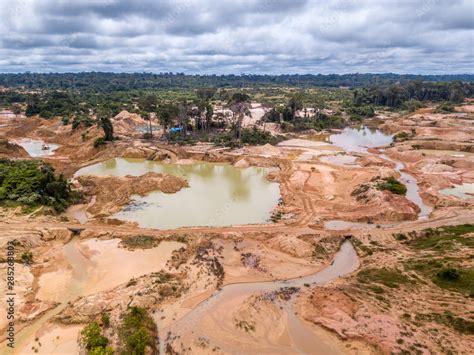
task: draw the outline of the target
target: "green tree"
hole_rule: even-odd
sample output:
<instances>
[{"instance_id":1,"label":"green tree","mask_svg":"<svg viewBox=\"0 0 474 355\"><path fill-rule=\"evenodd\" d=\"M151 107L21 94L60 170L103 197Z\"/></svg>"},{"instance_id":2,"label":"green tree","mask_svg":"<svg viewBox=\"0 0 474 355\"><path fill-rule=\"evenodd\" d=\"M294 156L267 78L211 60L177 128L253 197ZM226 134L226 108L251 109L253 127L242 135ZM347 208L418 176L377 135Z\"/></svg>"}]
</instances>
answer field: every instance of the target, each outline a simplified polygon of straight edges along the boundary
<instances>
[{"instance_id":1,"label":"green tree","mask_svg":"<svg viewBox=\"0 0 474 355\"><path fill-rule=\"evenodd\" d=\"M138 105L140 109L146 113L146 117L144 117L148 122L148 134L150 138L153 137L152 128L151 114L152 112L156 112L158 105L158 99L156 95L154 95L150 94L143 97L139 100Z\"/></svg>"},{"instance_id":2,"label":"green tree","mask_svg":"<svg viewBox=\"0 0 474 355\"><path fill-rule=\"evenodd\" d=\"M11 109L13 114L15 115L15 117L16 119L18 115L21 114L21 108L18 104L14 104Z\"/></svg>"},{"instance_id":3,"label":"green tree","mask_svg":"<svg viewBox=\"0 0 474 355\"><path fill-rule=\"evenodd\" d=\"M111 114L111 110L106 108L102 108L97 114L98 125L103 129L104 133L104 140L107 141L113 141L114 138L113 133L113 125L110 118Z\"/></svg>"},{"instance_id":4,"label":"green tree","mask_svg":"<svg viewBox=\"0 0 474 355\"><path fill-rule=\"evenodd\" d=\"M160 105L157 109L157 114L161 124L163 128L163 136L168 138L167 129L173 125L173 123L178 115L179 111L178 106L172 103L167 103Z\"/></svg>"},{"instance_id":5,"label":"green tree","mask_svg":"<svg viewBox=\"0 0 474 355\"><path fill-rule=\"evenodd\" d=\"M293 120L295 119L297 111L302 109L303 107L303 93L299 92L292 95L291 96L287 104L288 109L289 108Z\"/></svg>"}]
</instances>

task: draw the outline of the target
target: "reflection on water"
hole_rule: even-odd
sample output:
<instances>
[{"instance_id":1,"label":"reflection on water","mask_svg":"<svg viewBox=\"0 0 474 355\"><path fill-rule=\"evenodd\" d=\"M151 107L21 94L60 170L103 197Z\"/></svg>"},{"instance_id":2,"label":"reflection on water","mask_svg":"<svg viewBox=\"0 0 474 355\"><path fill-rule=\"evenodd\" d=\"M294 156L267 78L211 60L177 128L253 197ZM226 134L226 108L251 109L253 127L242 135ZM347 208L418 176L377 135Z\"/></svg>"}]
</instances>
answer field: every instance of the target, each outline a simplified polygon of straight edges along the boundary
<instances>
[{"instance_id":1,"label":"reflection on water","mask_svg":"<svg viewBox=\"0 0 474 355\"><path fill-rule=\"evenodd\" d=\"M465 199L468 198L474 198L474 183L464 183L460 185L454 185L454 187L452 187L440 190L441 193L445 195L455 196L456 197Z\"/></svg>"},{"instance_id":2,"label":"reflection on water","mask_svg":"<svg viewBox=\"0 0 474 355\"><path fill-rule=\"evenodd\" d=\"M15 142L24 148L31 157L48 156L54 154L54 150L55 150L60 146L52 143L44 144L46 143L40 140L35 140L26 139Z\"/></svg>"},{"instance_id":3,"label":"reflection on water","mask_svg":"<svg viewBox=\"0 0 474 355\"><path fill-rule=\"evenodd\" d=\"M367 148L379 147L380 146L385 146L391 143L393 139L393 135L387 135L376 129L363 126L357 128L347 127L343 129L341 133L331 135L328 140L333 144L347 151L360 152L362 153L367 152Z\"/></svg>"},{"instance_id":4,"label":"reflection on water","mask_svg":"<svg viewBox=\"0 0 474 355\"><path fill-rule=\"evenodd\" d=\"M113 216L115 218L136 222L143 227L170 229L187 226L220 226L242 224L265 223L270 217L272 209L277 205L280 196L279 185L265 179L269 169L254 167L243 169L239 169L227 164L201 163L185 165L162 164L158 162L135 159L116 158L108 161L84 168L78 171L75 175L105 175L122 176L131 175L138 176L150 172L165 173L182 177L188 181L190 188L185 188L174 194L166 194L159 191L152 192L145 197L133 196L132 206L142 206L142 208L126 208Z\"/></svg>"}]
</instances>

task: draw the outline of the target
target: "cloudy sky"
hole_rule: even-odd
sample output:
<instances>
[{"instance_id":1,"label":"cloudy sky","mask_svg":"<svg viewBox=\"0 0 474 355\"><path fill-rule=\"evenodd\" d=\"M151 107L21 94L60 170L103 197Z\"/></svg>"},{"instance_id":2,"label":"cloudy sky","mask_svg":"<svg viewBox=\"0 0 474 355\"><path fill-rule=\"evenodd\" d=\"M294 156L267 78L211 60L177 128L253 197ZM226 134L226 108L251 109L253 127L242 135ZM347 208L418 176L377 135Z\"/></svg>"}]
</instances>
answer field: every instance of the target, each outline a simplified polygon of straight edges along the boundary
<instances>
[{"instance_id":1,"label":"cloudy sky","mask_svg":"<svg viewBox=\"0 0 474 355\"><path fill-rule=\"evenodd\" d=\"M225 73L314 73L390 72L403 73L474 73L474 0L214 0L0 0L0 72L42 72L87 71L146 72Z\"/></svg>"}]
</instances>

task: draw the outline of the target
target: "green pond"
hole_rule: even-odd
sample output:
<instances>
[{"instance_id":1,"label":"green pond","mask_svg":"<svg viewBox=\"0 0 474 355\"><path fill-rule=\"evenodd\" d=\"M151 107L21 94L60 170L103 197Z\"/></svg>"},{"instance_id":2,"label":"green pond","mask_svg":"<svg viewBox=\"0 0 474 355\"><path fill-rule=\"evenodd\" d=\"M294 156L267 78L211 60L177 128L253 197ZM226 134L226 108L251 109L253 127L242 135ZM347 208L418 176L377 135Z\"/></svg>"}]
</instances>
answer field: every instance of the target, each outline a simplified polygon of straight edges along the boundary
<instances>
[{"instance_id":1,"label":"green pond","mask_svg":"<svg viewBox=\"0 0 474 355\"><path fill-rule=\"evenodd\" d=\"M172 229L180 227L199 226L222 226L248 224L258 224L268 222L273 208L277 206L280 195L279 184L267 180L266 176L271 169L255 167L240 169L227 164L201 162L188 165L163 164L158 162L136 159L116 158L80 169L75 175L101 175L124 176L128 175L139 176L149 172L167 173L185 178L190 186L172 194L166 194L159 191L154 191L143 197L133 195L131 203L113 217L118 219L136 222L142 227L162 229Z\"/></svg>"}]
</instances>

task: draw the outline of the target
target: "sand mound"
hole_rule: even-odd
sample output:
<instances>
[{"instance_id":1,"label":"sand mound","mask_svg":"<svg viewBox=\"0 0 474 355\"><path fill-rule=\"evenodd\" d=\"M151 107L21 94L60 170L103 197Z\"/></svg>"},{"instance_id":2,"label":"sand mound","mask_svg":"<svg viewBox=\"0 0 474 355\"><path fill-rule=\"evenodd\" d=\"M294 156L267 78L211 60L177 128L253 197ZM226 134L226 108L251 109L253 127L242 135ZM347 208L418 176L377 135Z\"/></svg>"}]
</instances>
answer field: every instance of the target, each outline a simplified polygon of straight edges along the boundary
<instances>
[{"instance_id":1,"label":"sand mound","mask_svg":"<svg viewBox=\"0 0 474 355\"><path fill-rule=\"evenodd\" d=\"M277 156L281 154L281 153L280 149L271 145L267 143L268 144L266 144L262 146L256 146L246 147L244 151L248 154L264 156L269 156L267 157L273 156Z\"/></svg>"},{"instance_id":2,"label":"sand mound","mask_svg":"<svg viewBox=\"0 0 474 355\"><path fill-rule=\"evenodd\" d=\"M29 157L29 155L24 148L14 143L12 143L5 139L0 139L0 157L3 158L25 158Z\"/></svg>"},{"instance_id":3,"label":"sand mound","mask_svg":"<svg viewBox=\"0 0 474 355\"><path fill-rule=\"evenodd\" d=\"M123 109L119 114L112 118L115 134L124 135L131 135L138 134L138 128L145 126L147 122L141 116L137 114L131 113Z\"/></svg>"},{"instance_id":4,"label":"sand mound","mask_svg":"<svg viewBox=\"0 0 474 355\"><path fill-rule=\"evenodd\" d=\"M123 206L129 202L132 195L138 195L143 196L152 191L160 190L165 193L174 193L183 188L188 186L187 181L183 179L173 175L150 172L140 176L112 177L114 176L79 176L78 180L84 191L89 195L95 195L97 200L86 211L97 216L108 216L121 210Z\"/></svg>"},{"instance_id":5,"label":"sand mound","mask_svg":"<svg viewBox=\"0 0 474 355\"><path fill-rule=\"evenodd\" d=\"M275 249L280 250L286 253L296 257L308 257L312 255L314 248L311 244L300 239L295 236L285 235L279 235L269 240L269 246Z\"/></svg>"},{"instance_id":6,"label":"sand mound","mask_svg":"<svg viewBox=\"0 0 474 355\"><path fill-rule=\"evenodd\" d=\"M420 168L425 173L437 173L452 172L456 170L451 166L445 164L429 162Z\"/></svg>"}]
</instances>

